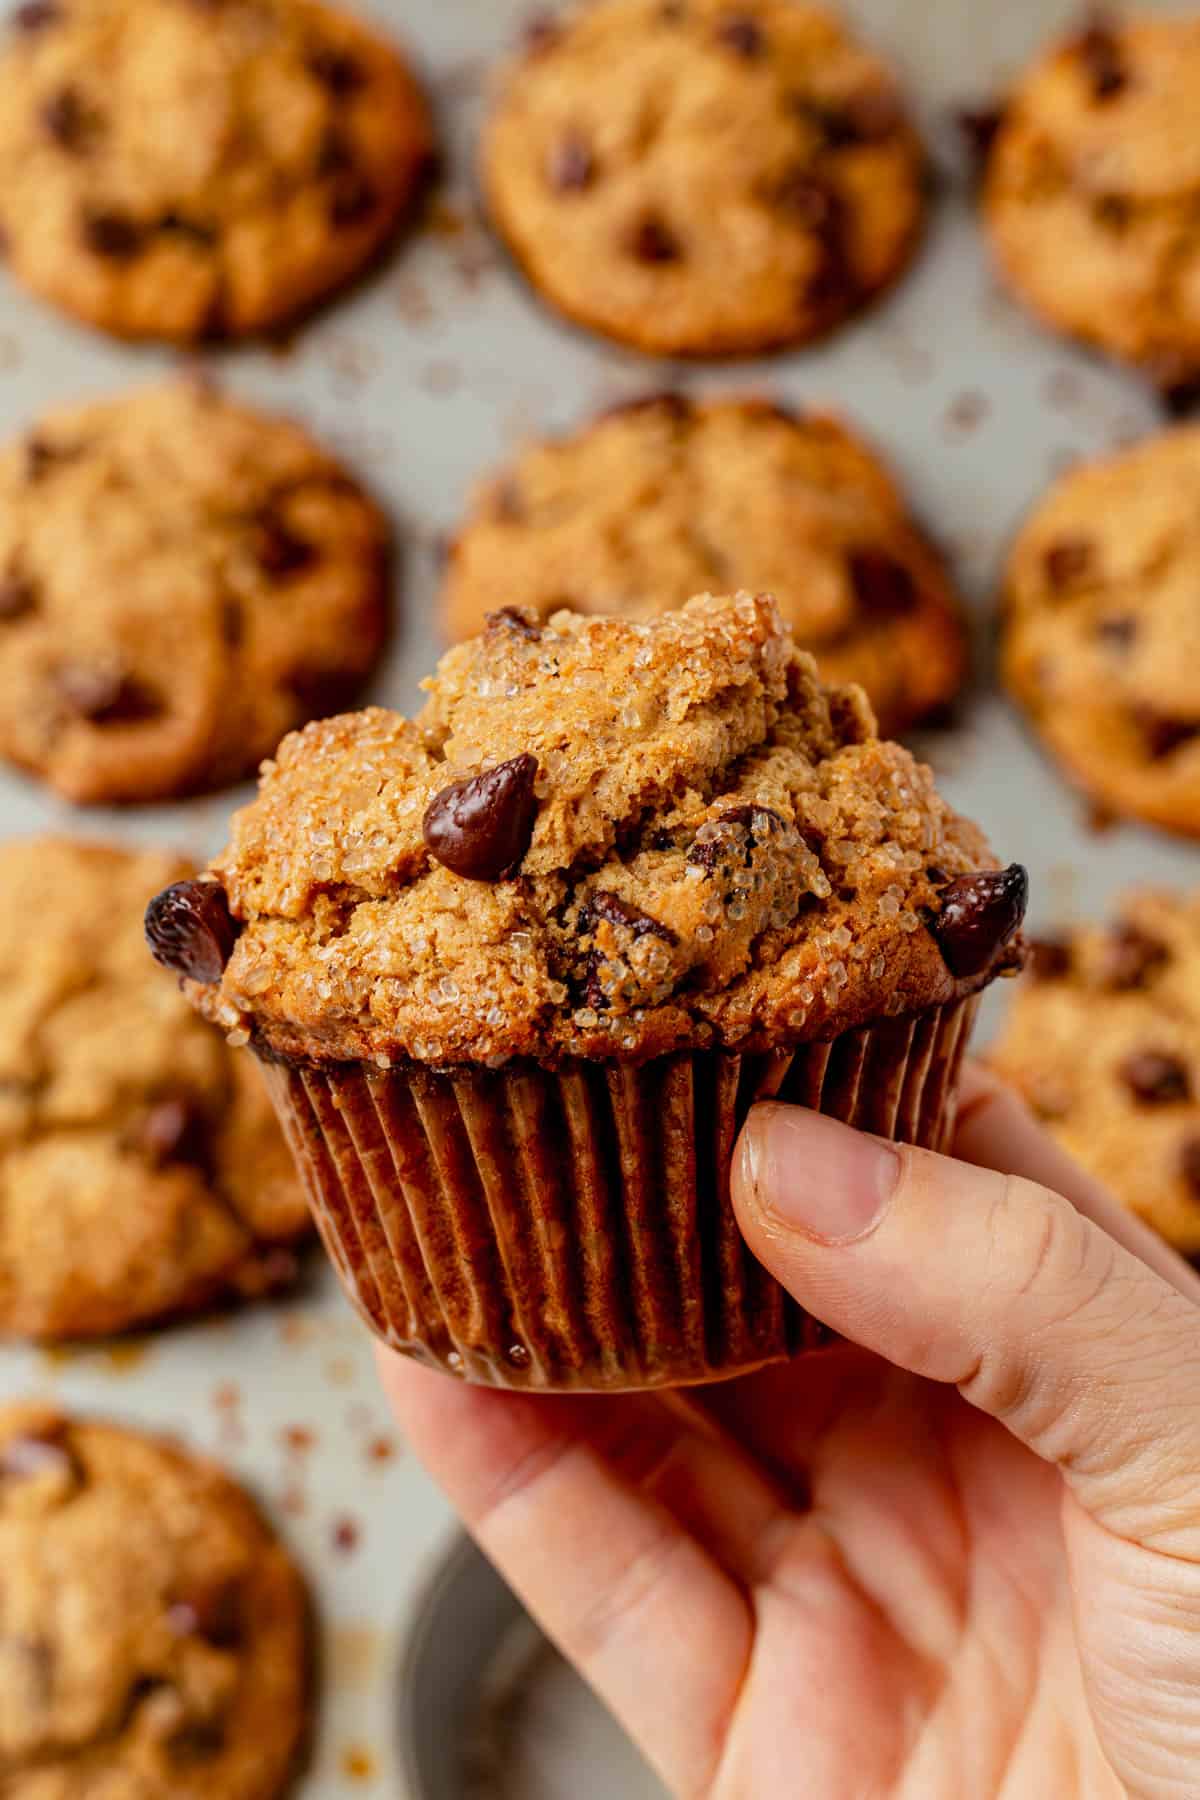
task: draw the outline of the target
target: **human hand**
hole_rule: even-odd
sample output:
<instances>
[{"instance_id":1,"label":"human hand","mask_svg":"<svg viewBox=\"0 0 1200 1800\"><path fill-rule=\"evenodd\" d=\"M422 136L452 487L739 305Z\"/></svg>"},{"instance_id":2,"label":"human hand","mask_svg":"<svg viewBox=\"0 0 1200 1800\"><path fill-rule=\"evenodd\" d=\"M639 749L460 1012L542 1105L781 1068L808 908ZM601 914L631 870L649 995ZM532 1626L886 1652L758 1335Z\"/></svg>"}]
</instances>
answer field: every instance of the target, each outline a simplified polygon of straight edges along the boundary
<instances>
[{"instance_id":1,"label":"human hand","mask_svg":"<svg viewBox=\"0 0 1200 1800\"><path fill-rule=\"evenodd\" d=\"M863 1137L822 1116L778 1105L756 1108L738 1146L733 1196L752 1249L806 1307L853 1342L684 1397L537 1398L470 1389L385 1354L383 1378L411 1443L524 1602L625 1724L674 1793L692 1800L1071 1800L1071 1796L1197 1796L1200 1777L1200 1279L1063 1156L1007 1091L977 1072L967 1077L953 1160Z\"/></svg>"}]
</instances>

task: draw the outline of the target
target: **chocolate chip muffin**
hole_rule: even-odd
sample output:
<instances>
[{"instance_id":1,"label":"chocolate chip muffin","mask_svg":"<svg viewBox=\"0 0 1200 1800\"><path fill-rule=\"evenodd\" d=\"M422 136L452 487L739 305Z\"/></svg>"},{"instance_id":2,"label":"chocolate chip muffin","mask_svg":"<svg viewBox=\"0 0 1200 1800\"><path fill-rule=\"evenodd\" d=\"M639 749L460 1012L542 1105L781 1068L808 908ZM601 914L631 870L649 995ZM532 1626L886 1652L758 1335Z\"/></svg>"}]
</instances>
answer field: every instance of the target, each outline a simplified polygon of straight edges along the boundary
<instances>
[{"instance_id":1,"label":"chocolate chip muffin","mask_svg":"<svg viewBox=\"0 0 1200 1800\"><path fill-rule=\"evenodd\" d=\"M651 353L703 357L754 352L806 341L831 328L897 277L913 250L922 218L923 153L889 72L826 11L790 0L607 0L538 21L502 83L484 139L482 175L493 220L534 285L552 305L585 326Z\"/></svg>"},{"instance_id":2,"label":"chocolate chip muffin","mask_svg":"<svg viewBox=\"0 0 1200 1800\"><path fill-rule=\"evenodd\" d=\"M309 1701L306 1599L300 1575L248 1496L218 1468L166 1442L31 1403L0 1408L0 1790L10 1800L279 1800L289 1790L305 1732Z\"/></svg>"},{"instance_id":3,"label":"chocolate chip muffin","mask_svg":"<svg viewBox=\"0 0 1200 1800\"><path fill-rule=\"evenodd\" d=\"M258 1071L198 1018L146 952L141 927L147 895L193 871L181 858L42 838L0 847L0 976L6 999L0 1018L0 1332L37 1339L74 1339L108 1334L238 1296L248 1298L295 1279L297 1242L307 1233L307 1208Z\"/></svg>"},{"instance_id":4,"label":"chocolate chip muffin","mask_svg":"<svg viewBox=\"0 0 1200 1800\"><path fill-rule=\"evenodd\" d=\"M1195 599L1200 570L1200 428L1180 428L1064 474L1036 508L1012 549L1006 576L1003 659L1005 679L1055 756L1101 808L1189 836L1200 836L1200 612Z\"/></svg>"},{"instance_id":5,"label":"chocolate chip muffin","mask_svg":"<svg viewBox=\"0 0 1200 1800\"><path fill-rule=\"evenodd\" d=\"M988 148L982 194L985 222L1002 267L1017 293L1051 325L1137 365L1169 393L1191 386L1200 372L1200 237L1195 226L1200 185L1200 139L1195 128L1196 93L1200 90L1200 18L1143 16L1122 21L1100 19L1039 57L1014 86L1001 111Z\"/></svg>"},{"instance_id":6,"label":"chocolate chip muffin","mask_svg":"<svg viewBox=\"0 0 1200 1800\"><path fill-rule=\"evenodd\" d=\"M388 620L388 538L382 515L332 458L293 422L258 414L193 381L176 381L53 413L0 454L0 753L80 804L176 798L248 775L287 731L317 713L335 711L355 694L383 646Z\"/></svg>"},{"instance_id":7,"label":"chocolate chip muffin","mask_svg":"<svg viewBox=\"0 0 1200 1800\"><path fill-rule=\"evenodd\" d=\"M372 257L409 209L431 160L429 111L412 74L396 51L355 19L313 0L35 0L14 8L10 42L0 61L0 226L10 267L33 291L86 322L121 336L183 341L258 332L291 319L345 283Z\"/></svg>"},{"instance_id":8,"label":"chocolate chip muffin","mask_svg":"<svg viewBox=\"0 0 1200 1800\"><path fill-rule=\"evenodd\" d=\"M327 1242L362 1313L389 1343L483 1382L550 1388L614 1388L705 1380L782 1357L806 1341L806 1320L743 1249L728 1200L727 1171L738 1125L755 1097L779 1093L878 1132L939 1144L950 1121L957 1068L979 989L1018 961L1025 872L997 869L978 829L952 814L908 751L879 739L860 689L825 689L768 597L702 598L647 622L500 611L482 636L446 654L415 723L378 709L316 724L285 741L206 881L169 888L148 909L149 940L206 1015L261 1054Z\"/></svg>"},{"instance_id":9,"label":"chocolate chip muffin","mask_svg":"<svg viewBox=\"0 0 1200 1800\"><path fill-rule=\"evenodd\" d=\"M884 733L895 733L953 697L966 670L964 619L941 558L912 519L890 473L866 444L837 419L817 413L799 415L761 397L694 401L668 392L616 407L572 437L534 444L478 490L469 518L450 551L442 602L451 638L478 633L498 593L543 620L564 606L581 613L648 619L705 589L736 583L772 591L797 642L816 654L823 679L864 685Z\"/></svg>"},{"instance_id":10,"label":"chocolate chip muffin","mask_svg":"<svg viewBox=\"0 0 1200 1800\"><path fill-rule=\"evenodd\" d=\"M1200 894L1142 891L1126 895L1112 926L1090 925L1035 943L1028 977L1018 989L991 1058L1072 1154L1109 1186L1119 1199L1185 1255L1200 1256L1200 1004L1192 985L1200 971Z\"/></svg>"}]
</instances>

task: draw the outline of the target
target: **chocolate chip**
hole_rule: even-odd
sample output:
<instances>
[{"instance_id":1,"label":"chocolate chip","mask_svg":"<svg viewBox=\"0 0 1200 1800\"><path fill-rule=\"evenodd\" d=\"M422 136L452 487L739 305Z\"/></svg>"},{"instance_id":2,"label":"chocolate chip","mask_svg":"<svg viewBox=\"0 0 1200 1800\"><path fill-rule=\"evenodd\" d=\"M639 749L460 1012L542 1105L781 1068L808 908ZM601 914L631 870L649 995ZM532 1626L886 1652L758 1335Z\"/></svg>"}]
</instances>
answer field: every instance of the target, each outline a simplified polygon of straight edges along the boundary
<instances>
[{"instance_id":1,"label":"chocolate chip","mask_svg":"<svg viewBox=\"0 0 1200 1800\"><path fill-rule=\"evenodd\" d=\"M663 221L655 215L647 215L638 222L630 236L629 245L632 254L638 261L649 264L665 264L681 260L682 250L677 239Z\"/></svg>"},{"instance_id":2,"label":"chocolate chip","mask_svg":"<svg viewBox=\"0 0 1200 1800\"><path fill-rule=\"evenodd\" d=\"M1095 547L1091 540L1083 537L1073 537L1059 540L1049 545L1043 554L1042 561L1045 578L1052 589L1060 590L1073 586L1086 579L1093 570Z\"/></svg>"},{"instance_id":3,"label":"chocolate chip","mask_svg":"<svg viewBox=\"0 0 1200 1800\"><path fill-rule=\"evenodd\" d=\"M1200 736L1200 720L1182 719L1155 712L1152 708L1144 706L1134 709L1134 719L1142 738L1148 755L1152 761L1160 761L1172 755L1180 748Z\"/></svg>"},{"instance_id":4,"label":"chocolate chip","mask_svg":"<svg viewBox=\"0 0 1200 1800\"><path fill-rule=\"evenodd\" d=\"M1098 20L1088 27L1077 41L1076 50L1089 81L1094 99L1104 101L1111 99L1124 90L1129 80L1118 41L1110 28L1103 22Z\"/></svg>"},{"instance_id":5,"label":"chocolate chip","mask_svg":"<svg viewBox=\"0 0 1200 1800\"><path fill-rule=\"evenodd\" d=\"M754 845L778 829L786 829L786 821L771 808L745 803L731 807L710 823L710 829L701 840L693 842L687 853L687 861L710 872L722 862L727 862L735 852L743 864L748 865ZM733 840L728 832L712 831L711 827L741 827L745 834L744 840Z\"/></svg>"},{"instance_id":6,"label":"chocolate chip","mask_svg":"<svg viewBox=\"0 0 1200 1800\"><path fill-rule=\"evenodd\" d=\"M546 177L551 187L560 192L576 192L586 190L591 184L595 174L594 156L587 140L578 131L567 131L552 147L547 158Z\"/></svg>"},{"instance_id":7,"label":"chocolate chip","mask_svg":"<svg viewBox=\"0 0 1200 1800\"><path fill-rule=\"evenodd\" d=\"M660 23L673 26L683 23L687 16L687 7L684 0L662 0L658 10L658 19Z\"/></svg>"},{"instance_id":8,"label":"chocolate chip","mask_svg":"<svg viewBox=\"0 0 1200 1800\"><path fill-rule=\"evenodd\" d=\"M349 227L363 222L377 211L379 200L377 191L369 180L359 172L351 170L335 182L329 205L329 217L335 227Z\"/></svg>"},{"instance_id":9,"label":"chocolate chip","mask_svg":"<svg viewBox=\"0 0 1200 1800\"><path fill-rule=\"evenodd\" d=\"M1095 222L1108 230L1121 231L1129 224L1133 214L1132 202L1125 196L1116 193L1100 194L1092 200L1090 210Z\"/></svg>"},{"instance_id":10,"label":"chocolate chip","mask_svg":"<svg viewBox=\"0 0 1200 1800\"><path fill-rule=\"evenodd\" d=\"M35 610L37 603L37 589L32 581L12 570L0 578L0 622L9 623L26 616Z\"/></svg>"},{"instance_id":11,"label":"chocolate chip","mask_svg":"<svg viewBox=\"0 0 1200 1800\"><path fill-rule=\"evenodd\" d=\"M167 1625L176 1638L198 1637L218 1648L235 1648L242 1642L244 1630L242 1583L231 1579L174 1599L167 1608Z\"/></svg>"},{"instance_id":12,"label":"chocolate chip","mask_svg":"<svg viewBox=\"0 0 1200 1800\"><path fill-rule=\"evenodd\" d=\"M1094 627L1094 634L1098 640L1116 650L1127 651L1132 645L1136 638L1138 627L1138 620L1130 615L1114 615L1098 620Z\"/></svg>"},{"instance_id":13,"label":"chocolate chip","mask_svg":"<svg viewBox=\"0 0 1200 1800\"><path fill-rule=\"evenodd\" d=\"M26 0L26 3L17 7L13 15L13 23L19 31L33 34L60 22L63 16L61 7L56 0Z\"/></svg>"},{"instance_id":14,"label":"chocolate chip","mask_svg":"<svg viewBox=\"0 0 1200 1800\"><path fill-rule=\"evenodd\" d=\"M589 895L580 916L580 927L585 933L591 931L598 920L629 929L635 939L653 936L670 945L678 943L678 936L673 930L632 903L606 890L595 890Z\"/></svg>"},{"instance_id":15,"label":"chocolate chip","mask_svg":"<svg viewBox=\"0 0 1200 1800\"><path fill-rule=\"evenodd\" d=\"M150 1109L131 1138L129 1143L156 1166L184 1165L207 1170L211 1162L211 1137L208 1119L203 1110L187 1097L174 1097L161 1100Z\"/></svg>"},{"instance_id":16,"label":"chocolate chip","mask_svg":"<svg viewBox=\"0 0 1200 1800\"><path fill-rule=\"evenodd\" d=\"M528 641L537 642L541 640L542 632L533 615L510 605L486 614L486 623L488 628L506 629Z\"/></svg>"},{"instance_id":17,"label":"chocolate chip","mask_svg":"<svg viewBox=\"0 0 1200 1800\"><path fill-rule=\"evenodd\" d=\"M527 21L522 32L522 41L527 54L539 55L548 51L560 40L561 30L558 20L550 13L538 12Z\"/></svg>"},{"instance_id":18,"label":"chocolate chip","mask_svg":"<svg viewBox=\"0 0 1200 1800\"><path fill-rule=\"evenodd\" d=\"M538 769L537 757L524 753L484 772L452 784L435 796L423 817L423 838L430 853L439 863L468 880L496 881L514 875L531 843L538 803L534 790Z\"/></svg>"},{"instance_id":19,"label":"chocolate chip","mask_svg":"<svg viewBox=\"0 0 1200 1800\"><path fill-rule=\"evenodd\" d=\"M345 135L334 125L323 132L317 152L316 169L318 176L325 177L354 168L353 151Z\"/></svg>"},{"instance_id":20,"label":"chocolate chip","mask_svg":"<svg viewBox=\"0 0 1200 1800\"><path fill-rule=\"evenodd\" d=\"M847 256L845 209L838 191L805 166L788 172L775 191L775 203L790 215L803 231L815 239L820 254L818 264L804 282L802 297L805 305L820 308L843 304L858 286Z\"/></svg>"},{"instance_id":21,"label":"chocolate chip","mask_svg":"<svg viewBox=\"0 0 1200 1800\"><path fill-rule=\"evenodd\" d=\"M1188 1100L1192 1094L1188 1067L1176 1056L1153 1049L1132 1053L1120 1066L1118 1073L1137 1101L1147 1105L1171 1104Z\"/></svg>"},{"instance_id":22,"label":"chocolate chip","mask_svg":"<svg viewBox=\"0 0 1200 1800\"><path fill-rule=\"evenodd\" d=\"M1068 938L1044 936L1031 941L1029 966L1031 977L1038 982L1049 982L1061 979L1071 971L1071 946Z\"/></svg>"},{"instance_id":23,"label":"chocolate chip","mask_svg":"<svg viewBox=\"0 0 1200 1800\"><path fill-rule=\"evenodd\" d=\"M253 529L253 555L260 569L274 580L284 580L308 568L316 561L317 553L314 545L294 532L284 520L274 513L265 512L255 521Z\"/></svg>"},{"instance_id":24,"label":"chocolate chip","mask_svg":"<svg viewBox=\"0 0 1200 1800\"><path fill-rule=\"evenodd\" d=\"M1145 988L1151 977L1159 972L1169 960L1168 947L1163 942L1132 923L1121 922L1107 934L1100 963L1099 974L1104 986L1114 991L1130 991Z\"/></svg>"},{"instance_id":25,"label":"chocolate chip","mask_svg":"<svg viewBox=\"0 0 1200 1800\"><path fill-rule=\"evenodd\" d=\"M84 154L94 140L97 129L96 116L84 102L76 89L64 87L47 98L41 109L41 119L45 131L56 144L73 154Z\"/></svg>"},{"instance_id":26,"label":"chocolate chip","mask_svg":"<svg viewBox=\"0 0 1200 1800\"><path fill-rule=\"evenodd\" d=\"M80 222L84 245L95 254L109 260L118 261L131 260L141 252L145 239L144 227L127 215L116 211L87 209Z\"/></svg>"},{"instance_id":27,"label":"chocolate chip","mask_svg":"<svg viewBox=\"0 0 1200 1800\"><path fill-rule=\"evenodd\" d=\"M305 59L305 66L317 81L337 97L343 98L360 90L366 83L366 73L360 62L351 55L332 46L316 46Z\"/></svg>"},{"instance_id":28,"label":"chocolate chip","mask_svg":"<svg viewBox=\"0 0 1200 1800\"><path fill-rule=\"evenodd\" d=\"M718 22L716 29L717 41L747 60L754 59L761 55L765 47L765 39L762 29L754 19L746 15L732 14Z\"/></svg>"},{"instance_id":29,"label":"chocolate chip","mask_svg":"<svg viewBox=\"0 0 1200 1800\"><path fill-rule=\"evenodd\" d=\"M159 964L200 982L213 983L219 980L232 952L241 928L231 915L225 890L215 881L184 880L170 886L149 902L145 917L145 931L150 950Z\"/></svg>"},{"instance_id":30,"label":"chocolate chip","mask_svg":"<svg viewBox=\"0 0 1200 1800\"><path fill-rule=\"evenodd\" d=\"M986 970L1021 927L1028 899L1028 873L1021 865L1013 864L1001 871L985 871L956 878L942 891L940 911L929 925L949 971L957 978L971 977Z\"/></svg>"},{"instance_id":31,"label":"chocolate chip","mask_svg":"<svg viewBox=\"0 0 1200 1800\"><path fill-rule=\"evenodd\" d=\"M1147 375L1154 385L1165 412L1172 418L1186 418L1192 414L1200 403L1200 372L1196 369L1194 361L1179 353L1161 353L1147 359L1143 365Z\"/></svg>"},{"instance_id":32,"label":"chocolate chip","mask_svg":"<svg viewBox=\"0 0 1200 1800\"><path fill-rule=\"evenodd\" d=\"M917 588L910 570L883 551L869 548L852 552L848 559L848 572L856 601L865 613L874 618L901 617L911 612L917 603Z\"/></svg>"},{"instance_id":33,"label":"chocolate chip","mask_svg":"<svg viewBox=\"0 0 1200 1800\"><path fill-rule=\"evenodd\" d=\"M1181 1176L1196 1197L1200 1200L1200 1137L1194 1136L1185 1140L1181 1147L1179 1163Z\"/></svg>"},{"instance_id":34,"label":"chocolate chip","mask_svg":"<svg viewBox=\"0 0 1200 1800\"><path fill-rule=\"evenodd\" d=\"M62 462L73 460L81 454L81 446L53 442L34 432L25 440L25 480L32 485L38 483L54 466Z\"/></svg>"},{"instance_id":35,"label":"chocolate chip","mask_svg":"<svg viewBox=\"0 0 1200 1800\"><path fill-rule=\"evenodd\" d=\"M157 220L155 228L160 234L180 238L205 247L211 246L217 241L218 233L214 226L186 216L172 210L165 213Z\"/></svg>"},{"instance_id":36,"label":"chocolate chip","mask_svg":"<svg viewBox=\"0 0 1200 1800\"><path fill-rule=\"evenodd\" d=\"M145 722L161 715L163 709L160 697L147 686L114 664L102 665L78 661L59 664L55 672L54 679L58 693L68 710L80 719L92 724L101 725Z\"/></svg>"},{"instance_id":37,"label":"chocolate chip","mask_svg":"<svg viewBox=\"0 0 1200 1800\"><path fill-rule=\"evenodd\" d=\"M894 136L903 121L904 114L898 95L887 89L869 90L836 103L816 99L806 95L795 95L790 102L793 111L810 123L821 137L824 148L837 151L883 142Z\"/></svg>"},{"instance_id":38,"label":"chocolate chip","mask_svg":"<svg viewBox=\"0 0 1200 1800\"><path fill-rule=\"evenodd\" d=\"M975 179L982 179L999 133L1005 123L1006 111L1002 105L992 104L983 106L959 108L955 114L955 122L969 154Z\"/></svg>"}]
</instances>

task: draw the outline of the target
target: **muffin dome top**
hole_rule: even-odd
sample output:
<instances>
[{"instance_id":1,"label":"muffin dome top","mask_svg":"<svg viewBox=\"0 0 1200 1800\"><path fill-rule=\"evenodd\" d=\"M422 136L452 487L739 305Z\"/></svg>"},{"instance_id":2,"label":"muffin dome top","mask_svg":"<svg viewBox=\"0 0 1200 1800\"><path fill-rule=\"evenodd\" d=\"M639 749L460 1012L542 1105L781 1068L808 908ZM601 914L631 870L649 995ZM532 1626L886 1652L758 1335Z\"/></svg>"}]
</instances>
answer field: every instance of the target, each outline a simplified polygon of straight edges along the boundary
<instances>
[{"instance_id":1,"label":"muffin dome top","mask_svg":"<svg viewBox=\"0 0 1200 1800\"><path fill-rule=\"evenodd\" d=\"M698 598L679 611L647 622L559 614L543 625L512 609L494 613L484 634L444 656L416 722L379 708L317 722L286 738L211 871L220 887L169 893L151 905L147 926L158 955L186 973L199 1006L236 1036L285 1057L497 1064L511 1058L636 1057L711 1044L749 1051L831 1036L869 1018L936 1005L980 985L1007 960L1024 902L1023 871L998 872L982 835L941 801L928 770L899 745L879 741L861 690L822 687L811 657L795 648L770 597Z\"/></svg>"}]
</instances>

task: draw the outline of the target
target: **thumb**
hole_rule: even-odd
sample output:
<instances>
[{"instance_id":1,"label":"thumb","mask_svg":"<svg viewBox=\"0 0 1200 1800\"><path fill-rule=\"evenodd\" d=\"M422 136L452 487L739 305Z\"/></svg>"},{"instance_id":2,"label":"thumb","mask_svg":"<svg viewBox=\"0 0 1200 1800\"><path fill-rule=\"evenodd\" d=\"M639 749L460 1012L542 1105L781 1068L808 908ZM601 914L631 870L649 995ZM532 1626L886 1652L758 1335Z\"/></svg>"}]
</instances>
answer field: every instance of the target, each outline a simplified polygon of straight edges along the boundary
<instances>
[{"instance_id":1,"label":"thumb","mask_svg":"<svg viewBox=\"0 0 1200 1800\"><path fill-rule=\"evenodd\" d=\"M1053 1190L1031 1180L870 1137L806 1108L767 1104L753 1108L734 1157L733 1200L751 1250L808 1311L852 1341L923 1377L957 1386L968 1401L1004 1424L1037 1455L1057 1465L1082 1508L1121 1536L1188 1559L1200 1557L1200 1318L1196 1304Z\"/></svg>"}]
</instances>

